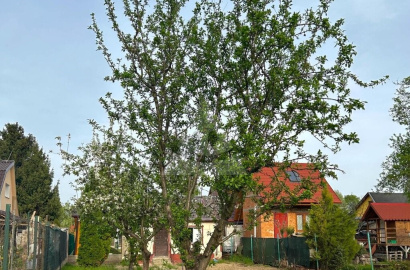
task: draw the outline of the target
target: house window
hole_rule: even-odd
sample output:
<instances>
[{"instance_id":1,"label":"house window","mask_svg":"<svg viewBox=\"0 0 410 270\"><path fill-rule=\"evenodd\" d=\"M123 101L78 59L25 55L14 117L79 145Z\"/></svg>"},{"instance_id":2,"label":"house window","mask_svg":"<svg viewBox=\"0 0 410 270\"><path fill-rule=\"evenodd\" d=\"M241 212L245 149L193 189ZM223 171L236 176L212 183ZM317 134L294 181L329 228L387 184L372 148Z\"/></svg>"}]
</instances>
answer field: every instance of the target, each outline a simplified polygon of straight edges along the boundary
<instances>
[{"instance_id":1,"label":"house window","mask_svg":"<svg viewBox=\"0 0 410 270\"><path fill-rule=\"evenodd\" d=\"M201 229L193 228L189 228L190 232L190 238L192 243L197 242L195 241L200 241L202 243L203 241L202 236Z\"/></svg>"},{"instance_id":2,"label":"house window","mask_svg":"<svg viewBox=\"0 0 410 270\"><path fill-rule=\"evenodd\" d=\"M6 183L5 186L5 196L6 198L10 198L10 185Z\"/></svg>"},{"instance_id":3,"label":"house window","mask_svg":"<svg viewBox=\"0 0 410 270\"><path fill-rule=\"evenodd\" d=\"M300 182L301 180L298 173L295 171L291 170L286 172L288 176L290 181L293 182Z\"/></svg>"},{"instance_id":4,"label":"house window","mask_svg":"<svg viewBox=\"0 0 410 270\"><path fill-rule=\"evenodd\" d=\"M296 227L296 232L300 233L303 232L304 225L307 223L309 223L309 218L308 214L297 214L296 219L297 226Z\"/></svg>"}]
</instances>

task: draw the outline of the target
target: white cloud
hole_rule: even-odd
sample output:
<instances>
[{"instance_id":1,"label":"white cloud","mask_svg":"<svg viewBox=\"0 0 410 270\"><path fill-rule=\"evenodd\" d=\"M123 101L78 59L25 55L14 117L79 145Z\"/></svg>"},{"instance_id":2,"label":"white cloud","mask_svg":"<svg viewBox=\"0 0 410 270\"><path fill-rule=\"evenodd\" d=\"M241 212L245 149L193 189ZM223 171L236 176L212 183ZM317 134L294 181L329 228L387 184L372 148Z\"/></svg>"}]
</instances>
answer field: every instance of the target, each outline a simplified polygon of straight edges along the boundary
<instances>
[{"instance_id":1,"label":"white cloud","mask_svg":"<svg viewBox=\"0 0 410 270\"><path fill-rule=\"evenodd\" d=\"M373 23L382 23L386 20L391 20L397 17L398 12L395 10L401 6L396 1L382 0L354 0L350 1L349 5L354 13L359 16L364 20Z\"/></svg>"}]
</instances>

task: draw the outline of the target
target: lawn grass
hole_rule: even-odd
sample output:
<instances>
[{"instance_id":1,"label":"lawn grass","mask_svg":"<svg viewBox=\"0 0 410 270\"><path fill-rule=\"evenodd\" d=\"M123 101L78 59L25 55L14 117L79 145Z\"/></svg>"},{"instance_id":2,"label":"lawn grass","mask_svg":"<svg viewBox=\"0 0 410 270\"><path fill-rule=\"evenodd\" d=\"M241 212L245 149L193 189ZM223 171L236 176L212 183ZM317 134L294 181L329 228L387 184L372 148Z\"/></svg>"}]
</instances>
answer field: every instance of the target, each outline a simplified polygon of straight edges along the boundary
<instances>
[{"instance_id":1,"label":"lawn grass","mask_svg":"<svg viewBox=\"0 0 410 270\"><path fill-rule=\"evenodd\" d=\"M128 269L128 266L120 265L122 264L110 265L103 265L96 267L86 267L77 265L67 264L61 269L64 270L113 270L124 269ZM165 269L169 270L181 268L177 266L179 265L174 265L167 263L164 264L160 266L150 266L149 269L152 270L161 270ZM136 270L140 270L143 268L140 266L135 265L134 268ZM116 268L119 267L121 268Z\"/></svg>"},{"instance_id":2,"label":"lawn grass","mask_svg":"<svg viewBox=\"0 0 410 270\"><path fill-rule=\"evenodd\" d=\"M98 267L86 267L77 265L67 264L61 269L64 270L116 270L115 265L102 265Z\"/></svg>"},{"instance_id":3,"label":"lawn grass","mask_svg":"<svg viewBox=\"0 0 410 270\"><path fill-rule=\"evenodd\" d=\"M388 262L375 263L375 269L392 270L409 270L410 268L410 261L392 261ZM370 270L372 269L371 265L348 265L341 269L346 270Z\"/></svg>"},{"instance_id":4,"label":"lawn grass","mask_svg":"<svg viewBox=\"0 0 410 270\"><path fill-rule=\"evenodd\" d=\"M254 265L254 264L251 258L246 257L241 255L235 254L233 254L233 255L228 258L230 259L225 259L217 260L216 263L232 263L230 262L238 263L246 265Z\"/></svg>"}]
</instances>

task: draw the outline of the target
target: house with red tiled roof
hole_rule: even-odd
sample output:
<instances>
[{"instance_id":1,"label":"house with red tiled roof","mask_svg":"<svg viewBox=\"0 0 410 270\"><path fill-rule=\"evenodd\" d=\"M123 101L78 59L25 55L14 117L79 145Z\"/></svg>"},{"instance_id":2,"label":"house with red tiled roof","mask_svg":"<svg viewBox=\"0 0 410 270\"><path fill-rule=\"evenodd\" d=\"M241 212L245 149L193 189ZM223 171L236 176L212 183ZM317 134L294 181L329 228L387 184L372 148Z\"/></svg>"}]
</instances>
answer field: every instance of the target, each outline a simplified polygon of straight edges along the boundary
<instances>
[{"instance_id":1,"label":"house with red tiled roof","mask_svg":"<svg viewBox=\"0 0 410 270\"><path fill-rule=\"evenodd\" d=\"M320 201L323 188L327 189L333 198L333 202L337 204L342 202L326 180L314 166L313 164L305 163L296 163L287 168L279 167L264 167L258 172L253 174L253 177L261 187L261 192L256 195L259 199L276 202L270 206L268 214L263 214L256 218L256 226L251 227L251 222L249 217L258 207L254 200L255 195L251 194L246 197L243 206L243 237L249 237L274 238L287 237L287 231L294 231L295 236L303 233L304 224L309 220L309 211L312 204L316 204ZM300 199L302 195L306 195Z\"/></svg>"},{"instance_id":2,"label":"house with red tiled roof","mask_svg":"<svg viewBox=\"0 0 410 270\"><path fill-rule=\"evenodd\" d=\"M391 258L391 255L403 251L405 254L404 258L408 258L408 254L410 251L410 203L370 203L361 220L365 223L367 229L375 238L376 245L380 247L385 247L387 258Z\"/></svg>"},{"instance_id":3,"label":"house with red tiled roof","mask_svg":"<svg viewBox=\"0 0 410 270\"><path fill-rule=\"evenodd\" d=\"M10 203L11 207L10 210L13 215L17 216L19 215L18 210L16 190L15 176L15 172L14 161L8 161L0 160L0 215L4 216L4 213L6 209L6 205Z\"/></svg>"}]
</instances>

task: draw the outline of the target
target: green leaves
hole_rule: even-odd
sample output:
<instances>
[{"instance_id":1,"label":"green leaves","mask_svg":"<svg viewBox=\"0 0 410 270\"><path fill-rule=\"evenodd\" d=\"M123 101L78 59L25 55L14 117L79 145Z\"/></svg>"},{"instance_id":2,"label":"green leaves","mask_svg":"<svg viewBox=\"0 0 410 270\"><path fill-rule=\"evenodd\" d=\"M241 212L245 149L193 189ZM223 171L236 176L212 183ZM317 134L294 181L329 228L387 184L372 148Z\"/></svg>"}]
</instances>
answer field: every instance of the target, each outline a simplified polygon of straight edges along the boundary
<instances>
[{"instance_id":1,"label":"green leaves","mask_svg":"<svg viewBox=\"0 0 410 270\"><path fill-rule=\"evenodd\" d=\"M409 89L410 85L410 77L407 77L400 83L394 98L394 104L391 110L393 120L397 122L405 127L405 132L402 134L396 134L392 136L390 146L394 151L387 157L385 162L383 162L382 167L383 171L380 175L379 181L376 187L378 190L399 191L403 191L408 194L410 199L410 119L410 93Z\"/></svg>"}]
</instances>

